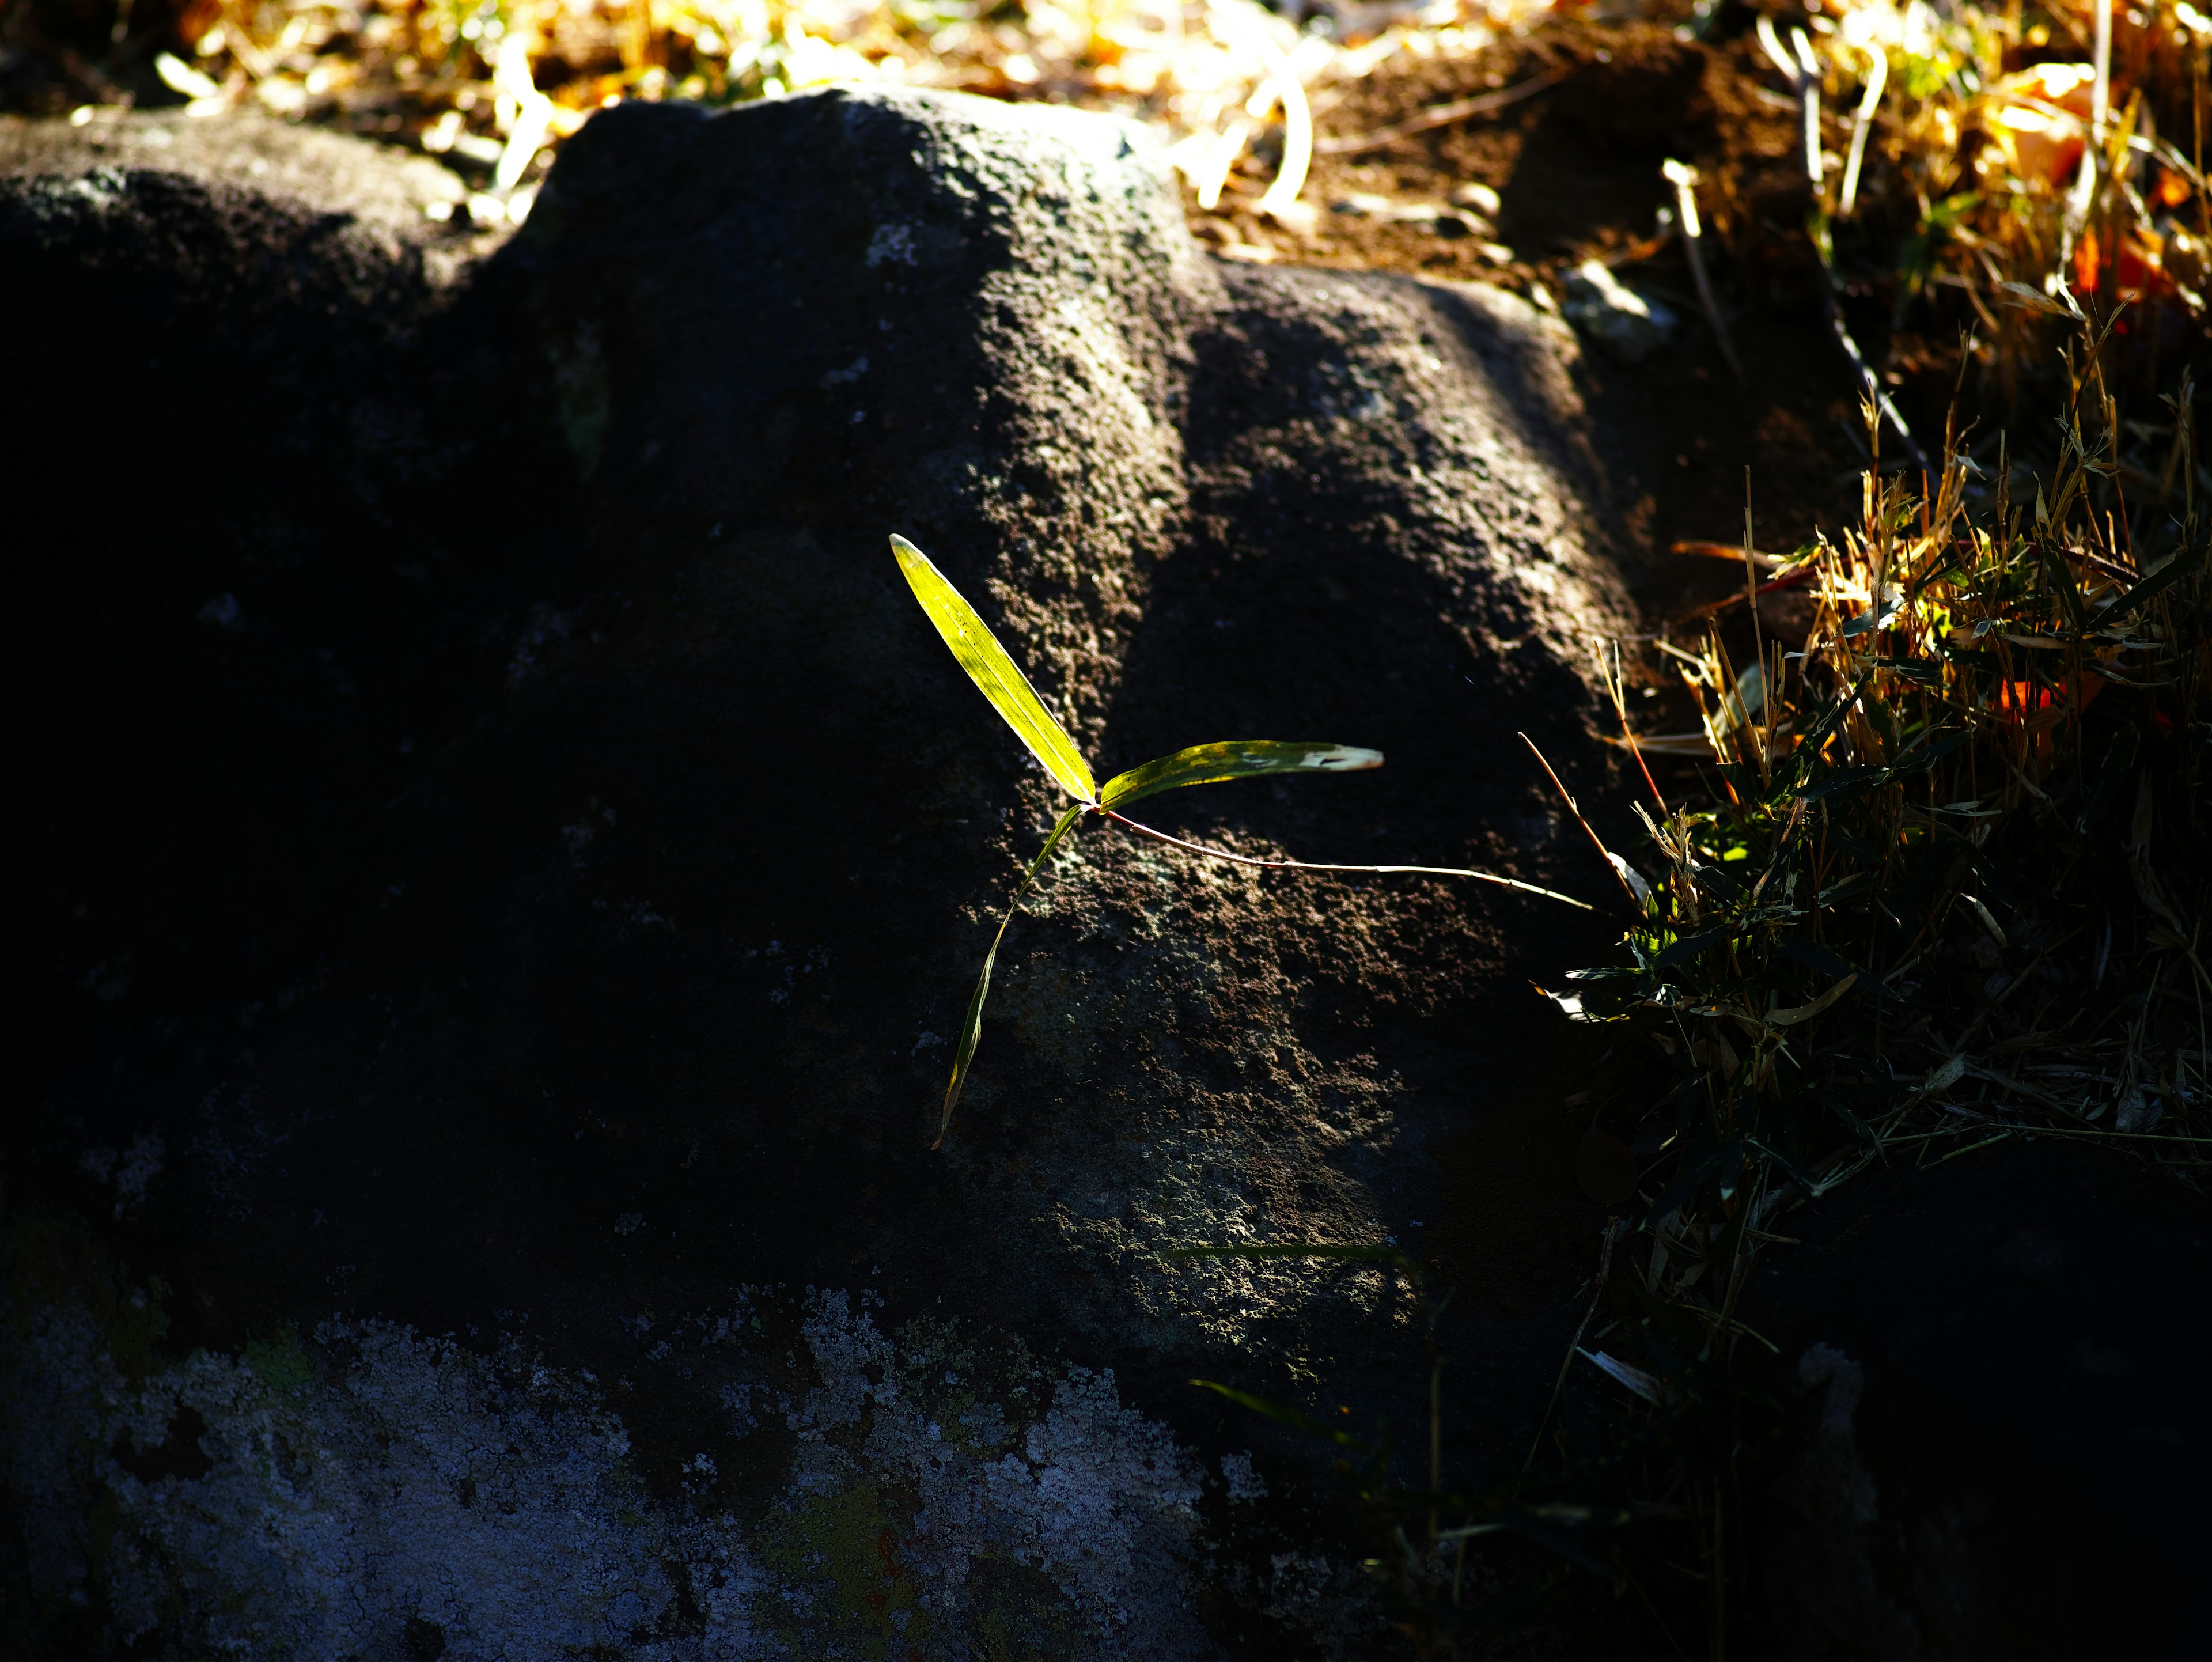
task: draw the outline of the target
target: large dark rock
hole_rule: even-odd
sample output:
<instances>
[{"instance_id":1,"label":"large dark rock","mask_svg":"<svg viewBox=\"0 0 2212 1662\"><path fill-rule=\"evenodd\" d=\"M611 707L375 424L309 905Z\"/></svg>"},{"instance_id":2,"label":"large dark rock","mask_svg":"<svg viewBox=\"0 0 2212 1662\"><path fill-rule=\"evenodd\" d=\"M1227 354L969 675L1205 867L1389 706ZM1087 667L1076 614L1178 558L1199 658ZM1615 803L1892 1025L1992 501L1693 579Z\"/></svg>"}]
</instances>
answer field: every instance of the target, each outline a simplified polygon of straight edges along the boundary
<instances>
[{"instance_id":1,"label":"large dark rock","mask_svg":"<svg viewBox=\"0 0 2212 1662\"><path fill-rule=\"evenodd\" d=\"M1156 824L1246 849L1340 861L1474 864L1596 894L1602 883L1515 734L1595 788L1584 635L1620 628L1562 328L1506 295L1378 277L1227 267L1199 257L1142 140L1107 119L927 94L832 91L726 113L631 107L599 118L565 152L524 230L502 247L431 227L396 179L349 218L296 167L264 192L249 165L88 166L51 128L16 140L0 192L0 302L43 326L7 383L40 730L27 788L41 843L33 1111L14 1123L8 1441L15 1630L47 1652L282 1645L294 1655L1133 1654L1358 1649L1374 1629L1343 1563L1269 1532L1267 1507L1322 1504L1296 1449L1263 1441L1256 1523L1249 1420L1215 1413L1182 1383L1194 1372L1411 1426L1425 1379L1410 1309L1375 1273L1279 1260L1176 1259L1188 1244L1400 1239L1464 1284L1452 1450L1475 1482L1517 1459L1564 1346L1600 1219L1572 1184L1573 1126L1523 1100L1558 1037L1526 981L1601 949L1586 915L1449 881L1266 876L1086 830L1009 935L973 1087L944 1152L925 1153L961 1012L990 930L1053 811L1050 789L950 659L896 577L885 533L913 536L981 607L1105 770L1211 738L1315 737L1384 749L1381 774L1214 788L1158 801Z\"/></svg>"}]
</instances>

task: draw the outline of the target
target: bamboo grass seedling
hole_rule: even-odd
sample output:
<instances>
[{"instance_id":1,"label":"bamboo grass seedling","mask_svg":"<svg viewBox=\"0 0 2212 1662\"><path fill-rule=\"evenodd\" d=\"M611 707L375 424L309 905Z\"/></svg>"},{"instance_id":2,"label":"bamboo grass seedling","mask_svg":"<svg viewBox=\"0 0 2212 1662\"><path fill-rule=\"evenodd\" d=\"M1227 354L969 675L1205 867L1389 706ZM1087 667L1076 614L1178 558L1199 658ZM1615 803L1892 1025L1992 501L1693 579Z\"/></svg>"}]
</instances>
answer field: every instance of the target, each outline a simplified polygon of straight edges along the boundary
<instances>
[{"instance_id":1,"label":"bamboo grass seedling","mask_svg":"<svg viewBox=\"0 0 2212 1662\"><path fill-rule=\"evenodd\" d=\"M997 953L1015 913L1053 852L1085 813L1107 819L1127 830L1205 856L1262 868L1369 874L1413 874L1470 878L1592 910L1584 903L1536 886L1476 869L1397 865L1349 865L1258 859L1176 837L1129 819L1120 810L1146 796L1182 787L1275 773L1358 771L1380 767L1384 758L1375 750L1325 742L1237 740L1193 746L1123 772L1098 785L1081 751L981 618L917 546L902 536L890 537L892 552L920 604L960 664L1043 768L1073 801L1060 815L1038 854L1029 864L988 949L964 1019L933 1149L942 1145L972 1064Z\"/></svg>"}]
</instances>

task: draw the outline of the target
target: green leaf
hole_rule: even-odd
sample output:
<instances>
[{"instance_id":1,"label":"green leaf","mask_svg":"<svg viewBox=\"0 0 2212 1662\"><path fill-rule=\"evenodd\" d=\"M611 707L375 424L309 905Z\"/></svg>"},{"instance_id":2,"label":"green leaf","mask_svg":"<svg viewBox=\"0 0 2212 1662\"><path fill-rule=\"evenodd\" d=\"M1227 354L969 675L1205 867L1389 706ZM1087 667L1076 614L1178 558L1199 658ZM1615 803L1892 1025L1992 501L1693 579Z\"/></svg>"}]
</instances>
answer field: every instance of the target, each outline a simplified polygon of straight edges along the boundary
<instances>
[{"instance_id":1,"label":"green leaf","mask_svg":"<svg viewBox=\"0 0 2212 1662\"><path fill-rule=\"evenodd\" d=\"M1925 728L1908 742L1892 764L1891 771L1894 775L1923 773L1930 770L1936 762L1964 746L1974 737L1971 730L1931 728Z\"/></svg>"},{"instance_id":2,"label":"green leaf","mask_svg":"<svg viewBox=\"0 0 2212 1662\"><path fill-rule=\"evenodd\" d=\"M1773 950L1782 957L1836 979L1855 975L1854 992L1900 1002L1905 1001L1903 995L1866 971L1863 967L1827 949L1796 937L1778 934L1772 941Z\"/></svg>"},{"instance_id":3,"label":"green leaf","mask_svg":"<svg viewBox=\"0 0 2212 1662\"><path fill-rule=\"evenodd\" d=\"M1344 772L1379 767L1384 759L1381 752L1369 749L1316 742L1273 741L1227 741L1191 746L1116 776L1107 782L1100 799L1101 807L1111 807L1165 790L1191 785L1285 771Z\"/></svg>"},{"instance_id":4,"label":"green leaf","mask_svg":"<svg viewBox=\"0 0 2212 1662\"><path fill-rule=\"evenodd\" d=\"M1234 1403L1281 1422L1350 1452L1364 1453L1364 1448L1354 1436L1327 1426L1298 1410L1256 1395L1209 1379L1192 1379L1191 1385L1213 1391Z\"/></svg>"},{"instance_id":5,"label":"green leaf","mask_svg":"<svg viewBox=\"0 0 2212 1662\"><path fill-rule=\"evenodd\" d=\"M1733 925L1725 924L1719 928L1677 941L1656 955L1646 967L1649 971L1656 971L1698 957L1704 953L1734 938L1741 931Z\"/></svg>"},{"instance_id":6,"label":"green leaf","mask_svg":"<svg viewBox=\"0 0 2212 1662\"><path fill-rule=\"evenodd\" d=\"M2038 545L2053 587L2058 594L2074 630L2079 635L2088 627L2085 603L2071 569L2060 549L2039 538Z\"/></svg>"},{"instance_id":7,"label":"green leaf","mask_svg":"<svg viewBox=\"0 0 2212 1662\"><path fill-rule=\"evenodd\" d=\"M2140 580L2130 592L2112 606L2098 620L2100 627L2108 627L2191 574L2205 563L2208 549L2201 546L2196 550L2176 554Z\"/></svg>"},{"instance_id":8,"label":"green leaf","mask_svg":"<svg viewBox=\"0 0 2212 1662\"><path fill-rule=\"evenodd\" d=\"M979 1041L981 1013L988 992L998 950L1008 926L1045 861L1089 804L1079 803L1062 813L1042 849L1027 869L988 951L978 982L969 1005L944 1105L939 1130L931 1149L940 1147L960 1097Z\"/></svg>"},{"instance_id":9,"label":"green leaf","mask_svg":"<svg viewBox=\"0 0 2212 1662\"><path fill-rule=\"evenodd\" d=\"M1885 782L1886 774L1883 769L1862 765L1840 769L1801 793L1807 802L1813 803L1869 788Z\"/></svg>"},{"instance_id":10,"label":"green leaf","mask_svg":"<svg viewBox=\"0 0 2212 1662\"><path fill-rule=\"evenodd\" d=\"M1719 1173L1734 1174L1741 1166L1745 1148L1741 1141L1731 1141L1707 1146L1702 1151L1686 1150L1673 1180L1638 1221L1636 1227L1646 1227L1682 1206L1708 1178Z\"/></svg>"},{"instance_id":11,"label":"green leaf","mask_svg":"<svg viewBox=\"0 0 2212 1662\"><path fill-rule=\"evenodd\" d=\"M1828 737L1833 734L1858 700L1875 673L1870 667L1863 672L1857 682L1814 721L1798 745L1792 759L1790 777L1802 781L1818 758Z\"/></svg>"},{"instance_id":12,"label":"green leaf","mask_svg":"<svg viewBox=\"0 0 2212 1662\"><path fill-rule=\"evenodd\" d=\"M2086 835L2111 805L2119 788L2133 770L2140 743L2139 733L2133 725L2124 726L2114 738L2077 822L2077 831Z\"/></svg>"},{"instance_id":13,"label":"green leaf","mask_svg":"<svg viewBox=\"0 0 2212 1662\"><path fill-rule=\"evenodd\" d=\"M896 533L889 540L902 570L924 610L969 675L1051 776L1085 806L1097 804L1098 792L1091 771L1072 738L1044 704L1024 674L965 600L914 544Z\"/></svg>"}]
</instances>

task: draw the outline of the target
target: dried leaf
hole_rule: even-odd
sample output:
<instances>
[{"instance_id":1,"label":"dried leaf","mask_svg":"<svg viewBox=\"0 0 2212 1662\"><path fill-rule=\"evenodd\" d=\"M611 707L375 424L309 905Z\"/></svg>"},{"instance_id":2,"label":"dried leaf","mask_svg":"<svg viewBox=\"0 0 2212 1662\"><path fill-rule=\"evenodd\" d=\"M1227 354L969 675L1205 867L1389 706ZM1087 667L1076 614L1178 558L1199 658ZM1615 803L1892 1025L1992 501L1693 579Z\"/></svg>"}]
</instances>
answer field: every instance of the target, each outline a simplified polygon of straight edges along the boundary
<instances>
[{"instance_id":1,"label":"dried leaf","mask_svg":"<svg viewBox=\"0 0 2212 1662\"><path fill-rule=\"evenodd\" d=\"M1638 1396L1656 1405L1662 1400L1663 1384L1657 1377L1642 1369L1624 1362L1602 1351L1594 1352L1581 1348L1579 1353L1608 1375Z\"/></svg>"},{"instance_id":2,"label":"dried leaf","mask_svg":"<svg viewBox=\"0 0 2212 1662\"><path fill-rule=\"evenodd\" d=\"M1923 1094L1933 1097L1947 1091L1966 1074L1968 1063L1966 1056L1962 1053L1948 1058L1929 1074L1923 1086Z\"/></svg>"},{"instance_id":3,"label":"dried leaf","mask_svg":"<svg viewBox=\"0 0 2212 1662\"><path fill-rule=\"evenodd\" d=\"M1770 1011L1765 1019L1769 1026L1780 1027L1798 1025L1823 1013L1844 996L1857 981L1857 973L1854 972L1844 977L1815 999L1801 1006Z\"/></svg>"}]
</instances>

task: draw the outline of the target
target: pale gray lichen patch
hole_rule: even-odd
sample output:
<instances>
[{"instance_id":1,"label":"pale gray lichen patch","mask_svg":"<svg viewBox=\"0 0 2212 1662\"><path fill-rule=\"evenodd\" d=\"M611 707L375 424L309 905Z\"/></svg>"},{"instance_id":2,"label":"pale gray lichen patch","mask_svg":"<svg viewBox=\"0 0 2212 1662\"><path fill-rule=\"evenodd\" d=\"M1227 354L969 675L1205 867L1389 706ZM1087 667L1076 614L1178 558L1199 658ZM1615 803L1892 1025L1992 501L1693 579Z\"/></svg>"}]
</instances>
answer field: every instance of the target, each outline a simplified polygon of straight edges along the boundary
<instances>
[{"instance_id":1,"label":"pale gray lichen patch","mask_svg":"<svg viewBox=\"0 0 2212 1662\"><path fill-rule=\"evenodd\" d=\"M1200 1487L1196 1470L1164 1429L1121 1403L1111 1373L1071 1368L1054 1383L1042 1414L975 1396L932 1335L913 1334L896 1344L839 1294L815 1294L802 1330L822 1382L790 1409L786 1422L799 1439L789 1480L766 1530L765 1556L787 1577L781 1596L798 1637L864 1648L872 1626L928 1655L969 1655L980 1632L1018 1615L1027 1626L1043 1622L1060 1655L1195 1659L1212 1653L1195 1616L1192 1567ZM1015 1580L1024 1609L1003 1610L1009 1567L1031 1573Z\"/></svg>"},{"instance_id":2,"label":"pale gray lichen patch","mask_svg":"<svg viewBox=\"0 0 2212 1662\"><path fill-rule=\"evenodd\" d=\"M1069 1658L1202 1659L1214 1651L1195 1614L1203 1477L1169 1432L1121 1402L1112 1374L1073 1367L990 1396L967 1354L918 1328L893 1339L842 1294L811 1294L799 1330L816 1383L778 1403L788 1437L762 1435L755 1397L732 1401L736 1457L763 1461L766 1504L745 1518L699 1501L730 1456L693 1455L676 1494L655 1494L635 1468L628 1428L590 1374L543 1365L510 1339L488 1356L386 1321L338 1321L240 1357L200 1352L131 1375L118 1364L112 1326L73 1294L8 1312L0 1347L0 1466L21 1515L33 1597L98 1611L115 1640L147 1653L396 1658L434 1626L452 1659L592 1655L684 1662L799 1655L970 1657L1019 1641Z\"/></svg>"},{"instance_id":3,"label":"pale gray lichen patch","mask_svg":"<svg viewBox=\"0 0 2212 1662\"><path fill-rule=\"evenodd\" d=\"M162 1651L371 1658L395 1655L409 1622L435 1624L452 1657L557 1655L599 1646L635 1658L742 1658L767 1654L745 1613L759 1576L732 1532L655 1504L629 1468L624 1427L578 1379L530 1364L513 1345L489 1359L387 1323L327 1323L313 1336L303 1369L256 1367L254 1359L200 1353L134 1381L116 1370L100 1327L81 1304L17 1313L0 1373L11 1409L4 1423L8 1480L38 1523L37 1595L96 1603L123 1643L158 1636ZM145 1475L116 1458L118 1449L161 1449L195 1428L197 1447L165 1464L200 1473ZM655 1618L676 1604L678 1575L700 1616L682 1641L651 1636Z\"/></svg>"}]
</instances>

